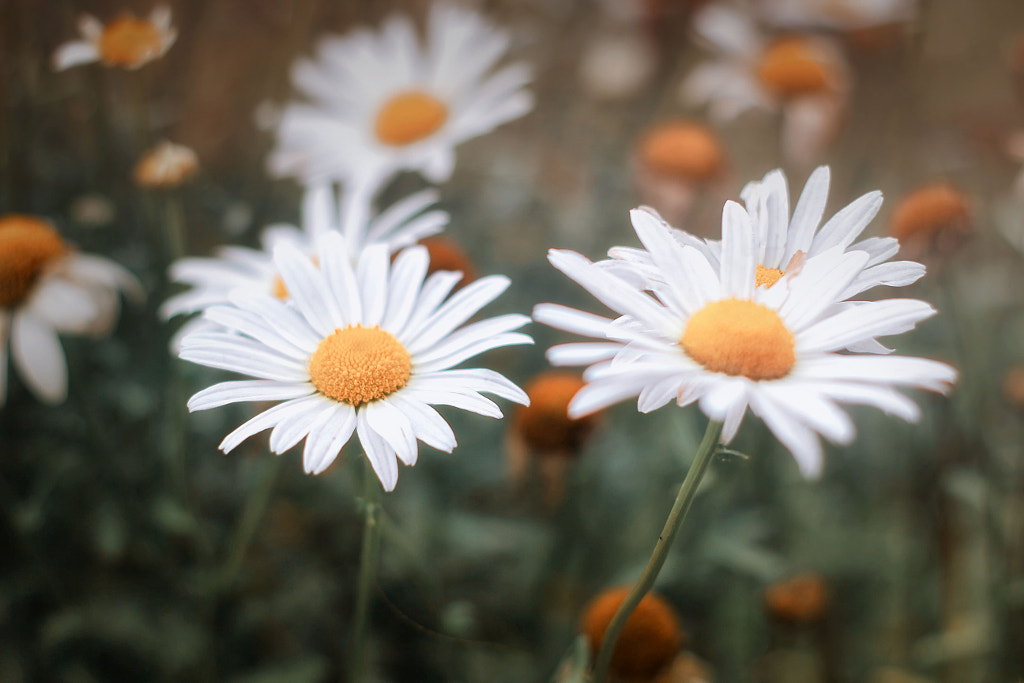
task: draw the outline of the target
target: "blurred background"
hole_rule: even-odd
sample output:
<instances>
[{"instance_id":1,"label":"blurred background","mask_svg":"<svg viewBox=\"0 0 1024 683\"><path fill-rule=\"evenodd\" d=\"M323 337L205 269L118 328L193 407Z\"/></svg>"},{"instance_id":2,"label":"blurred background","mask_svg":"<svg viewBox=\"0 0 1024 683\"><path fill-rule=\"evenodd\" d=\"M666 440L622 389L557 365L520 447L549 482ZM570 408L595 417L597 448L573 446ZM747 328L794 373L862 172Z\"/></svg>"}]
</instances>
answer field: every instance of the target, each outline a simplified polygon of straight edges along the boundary
<instances>
[{"instance_id":1,"label":"blurred background","mask_svg":"<svg viewBox=\"0 0 1024 683\"><path fill-rule=\"evenodd\" d=\"M929 300L941 313L898 341L897 352L948 361L963 373L952 397L917 396L926 416L915 426L854 407L859 437L851 447L827 448L825 477L808 483L759 421L748 419L733 446L744 454L717 458L656 586L679 620L673 655L649 681L880 682L1016 681L1024 675L1024 184L1024 6L1019 0L794 1L734 5L769 41L812 37L828 45L820 90L771 77L763 60L751 72L770 93L770 106L722 118L684 85L697 68L721 55L693 23L712 3L681 0L496 0L470 3L511 34L510 57L533 67L534 112L458 149L454 178L438 190L452 220L446 232L480 274L507 273L514 285L488 312L524 312L543 300L604 312L544 260L547 248L571 248L598 259L613 245L637 246L626 212L641 203L653 204L676 226L717 237L722 203L776 166L786 170L793 200L817 163L832 166L828 216L868 190L882 189L887 201L867 234L899 234L906 256L927 263L928 276L896 294ZM263 434L224 457L216 444L249 413L242 405L187 415L186 397L225 376L175 359L167 345L178 324L160 321L155 309L174 291L165 270L177 255L206 255L221 244L256 245L263 225L299 221L300 187L265 172L276 108L295 96L288 71L322 37L377 23L394 11L423 17L428 1L176 0L169 5L179 38L166 55L135 71L90 64L55 73L50 60L85 12L107 22L126 12L147 16L153 5L135 0L2 1L0 11L0 210L46 217L73 245L118 261L140 278L148 295L145 305L126 305L110 338L65 337L71 395L60 407L41 405L12 374L0 421L0 681L154 681L309 682L344 679L361 533L358 451L352 446L319 478L304 475L298 454L270 457ZM421 460L385 498L385 538L371 617L370 680L430 682L550 681L578 632L587 603L605 588L633 582L645 563L706 423L697 410L669 408L641 416L629 401L580 426L559 421L559 391L540 384L532 399L551 410L539 418L507 405L505 421L447 410L460 444L451 456L421 446ZM200 170L190 181L170 188L145 187L132 176L142 154L165 138L195 150ZM547 367L542 351L567 337L534 324L535 346L490 351L483 362L528 388ZM382 205L426 184L407 174L383 190ZM169 237L168 222L181 219L183 245Z\"/></svg>"}]
</instances>

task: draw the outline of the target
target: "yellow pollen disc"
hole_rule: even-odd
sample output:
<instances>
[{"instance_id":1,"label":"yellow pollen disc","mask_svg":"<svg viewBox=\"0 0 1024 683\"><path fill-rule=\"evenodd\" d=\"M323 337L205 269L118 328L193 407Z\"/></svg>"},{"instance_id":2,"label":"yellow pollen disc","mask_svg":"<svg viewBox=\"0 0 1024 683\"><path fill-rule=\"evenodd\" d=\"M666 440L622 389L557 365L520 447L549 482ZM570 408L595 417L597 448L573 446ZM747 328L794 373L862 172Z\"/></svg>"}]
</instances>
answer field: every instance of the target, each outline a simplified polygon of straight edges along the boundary
<instances>
[{"instance_id":1,"label":"yellow pollen disc","mask_svg":"<svg viewBox=\"0 0 1024 683\"><path fill-rule=\"evenodd\" d=\"M760 287L771 288L784 274L782 270L774 268L767 268L757 264L755 276L755 286Z\"/></svg>"},{"instance_id":2,"label":"yellow pollen disc","mask_svg":"<svg viewBox=\"0 0 1024 683\"><path fill-rule=\"evenodd\" d=\"M375 123L375 134L382 143L395 146L407 145L427 137L439 129L448 118L448 109L441 101L426 93L418 91L411 91L396 95L386 102L378 113Z\"/></svg>"},{"instance_id":3,"label":"yellow pollen disc","mask_svg":"<svg viewBox=\"0 0 1024 683\"><path fill-rule=\"evenodd\" d=\"M342 329L338 329L323 340L310 358L309 365L310 378L315 388L322 394L335 400L357 406L383 398L406 385L411 375L411 356L404 346L392 335L376 326L367 329L359 325L352 325Z\"/></svg>"},{"instance_id":4,"label":"yellow pollen disc","mask_svg":"<svg viewBox=\"0 0 1024 683\"><path fill-rule=\"evenodd\" d=\"M0 217L0 308L9 308L21 304L31 291L39 275L48 263L64 255L68 248L57 232L48 224L38 219L28 216L14 214Z\"/></svg>"},{"instance_id":5,"label":"yellow pollen disc","mask_svg":"<svg viewBox=\"0 0 1024 683\"><path fill-rule=\"evenodd\" d=\"M683 350L694 360L710 371L735 376L743 376L753 380L773 380L787 376L795 363L795 343L793 335L785 326L776 312L765 306L748 300L728 299L709 303L691 317L680 341Z\"/></svg>"},{"instance_id":6,"label":"yellow pollen disc","mask_svg":"<svg viewBox=\"0 0 1024 683\"><path fill-rule=\"evenodd\" d=\"M107 65L131 67L138 66L160 54L164 40L159 30L149 21L132 17L124 17L106 25L100 38L98 46L101 60Z\"/></svg>"},{"instance_id":7,"label":"yellow pollen disc","mask_svg":"<svg viewBox=\"0 0 1024 683\"><path fill-rule=\"evenodd\" d=\"M756 70L759 80L770 90L780 97L790 97L821 92L827 88L834 79L828 68L816 54L811 43L804 38L794 37L781 40L769 46L761 56Z\"/></svg>"}]
</instances>

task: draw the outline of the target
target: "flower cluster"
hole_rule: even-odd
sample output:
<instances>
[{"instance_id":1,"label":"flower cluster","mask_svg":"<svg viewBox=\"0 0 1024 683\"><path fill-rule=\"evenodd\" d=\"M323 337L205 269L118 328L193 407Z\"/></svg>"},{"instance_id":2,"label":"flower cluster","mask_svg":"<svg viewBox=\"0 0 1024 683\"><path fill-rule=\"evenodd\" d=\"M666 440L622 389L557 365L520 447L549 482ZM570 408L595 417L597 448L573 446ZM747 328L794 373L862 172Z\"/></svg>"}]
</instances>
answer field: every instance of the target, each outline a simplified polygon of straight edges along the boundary
<instances>
[{"instance_id":1,"label":"flower cluster","mask_svg":"<svg viewBox=\"0 0 1024 683\"><path fill-rule=\"evenodd\" d=\"M449 215L432 207L439 197L433 189L416 193L377 213L372 198L400 170L418 170L434 183L447 180L454 168L454 146L524 114L532 107L529 70L519 63L490 73L507 49L508 37L476 13L440 3L429 13L425 44L420 44L412 21L392 16L379 31L362 30L320 42L317 61L301 61L293 71L293 81L308 101L283 107L268 168L274 175L294 177L305 185L302 227L270 226L262 235L262 249L223 247L215 258L184 258L171 266L172 279L191 287L163 304L164 317L203 312L202 318L188 322L173 341L182 359L257 378L218 384L193 396L189 410L203 410L238 401L283 401L229 433L220 446L226 452L260 430L271 429L270 450L280 454L306 439L303 460L306 472L318 474L334 461L343 445L355 434L386 491L396 485L399 460L410 466L417 461L417 440L447 452L455 448L455 436L432 405L449 405L497 418L502 412L480 392L528 404L527 394L499 374L487 369L453 370L454 366L490 348L531 342L527 336L513 331L530 320L525 316L508 315L462 325L507 287L508 279L494 275L469 282L473 275L430 267L429 251L459 254L457 247L415 245L445 228Z\"/></svg>"}]
</instances>

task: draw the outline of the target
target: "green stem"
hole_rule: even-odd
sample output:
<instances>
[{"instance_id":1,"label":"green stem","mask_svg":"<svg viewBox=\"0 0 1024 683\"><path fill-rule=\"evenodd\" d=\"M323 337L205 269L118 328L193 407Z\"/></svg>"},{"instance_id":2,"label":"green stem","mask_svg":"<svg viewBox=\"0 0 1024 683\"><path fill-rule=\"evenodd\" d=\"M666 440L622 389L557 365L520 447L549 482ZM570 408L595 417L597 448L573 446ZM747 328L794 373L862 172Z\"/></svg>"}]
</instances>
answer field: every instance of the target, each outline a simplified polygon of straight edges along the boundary
<instances>
[{"instance_id":1,"label":"green stem","mask_svg":"<svg viewBox=\"0 0 1024 683\"><path fill-rule=\"evenodd\" d=\"M642 574L618 609L605 632L594 668L593 683L604 683L617 640L628 618L653 585L667 557L672 544L693 500L705 473L716 451L723 426L721 422L709 421L702 441L692 462L650 558Z\"/></svg>"},{"instance_id":2,"label":"green stem","mask_svg":"<svg viewBox=\"0 0 1024 683\"><path fill-rule=\"evenodd\" d=\"M267 510L284 458L274 455L262 463L262 468L255 486L249 493L245 501L241 519L232 540L228 555L221 569L218 582L220 590L229 590L237 579L247 551Z\"/></svg>"},{"instance_id":3,"label":"green stem","mask_svg":"<svg viewBox=\"0 0 1024 683\"><path fill-rule=\"evenodd\" d=\"M182 258L185 254L185 228L184 213L180 191L175 188L168 191L164 197L165 223L165 231L170 261Z\"/></svg>"},{"instance_id":4,"label":"green stem","mask_svg":"<svg viewBox=\"0 0 1024 683\"><path fill-rule=\"evenodd\" d=\"M378 517L381 507L382 487L370 465L367 460L364 464L364 504L365 524L362 543L356 602L353 624L352 646L350 657L349 683L360 683L364 677L367 627L370 600L375 584L381 536L381 525Z\"/></svg>"}]
</instances>

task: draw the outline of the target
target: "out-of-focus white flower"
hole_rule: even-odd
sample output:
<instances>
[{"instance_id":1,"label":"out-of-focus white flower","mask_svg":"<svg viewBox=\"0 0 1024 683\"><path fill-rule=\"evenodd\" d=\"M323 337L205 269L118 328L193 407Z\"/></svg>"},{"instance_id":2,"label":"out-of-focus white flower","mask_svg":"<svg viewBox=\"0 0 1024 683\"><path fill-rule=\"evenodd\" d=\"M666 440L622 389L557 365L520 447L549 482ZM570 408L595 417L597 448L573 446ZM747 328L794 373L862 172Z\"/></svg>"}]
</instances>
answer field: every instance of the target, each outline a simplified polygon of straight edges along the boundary
<instances>
[{"instance_id":1,"label":"out-of-focus white flower","mask_svg":"<svg viewBox=\"0 0 1024 683\"><path fill-rule=\"evenodd\" d=\"M171 13L169 7L161 5L153 9L148 19L140 19L128 14L105 25L91 15L83 14L79 20L78 26L82 39L63 43L54 53L52 63L54 70L63 70L73 66L99 61L106 65L136 69L164 55L176 40L177 32L171 25Z\"/></svg>"},{"instance_id":2,"label":"out-of-focus white flower","mask_svg":"<svg viewBox=\"0 0 1024 683\"><path fill-rule=\"evenodd\" d=\"M620 28L614 33L596 35L584 46L579 62L579 76L581 84L592 97L605 100L617 100L631 97L644 90L653 76L657 65L657 58L651 39L641 31Z\"/></svg>"},{"instance_id":3,"label":"out-of-focus white flower","mask_svg":"<svg viewBox=\"0 0 1024 683\"><path fill-rule=\"evenodd\" d=\"M0 218L0 407L5 403L7 388L8 346L13 363L23 381L39 400L52 404L61 403L67 396L67 363L57 334L104 335L110 332L119 316L121 292L136 298L142 298L141 285L128 271L107 258L79 253L70 247L50 224L35 217L9 214Z\"/></svg>"},{"instance_id":4,"label":"out-of-focus white flower","mask_svg":"<svg viewBox=\"0 0 1024 683\"><path fill-rule=\"evenodd\" d=\"M505 377L489 369L451 369L488 349L533 342L528 336L514 331L530 321L527 316L510 314L463 324L508 287L509 278L494 275L477 280L445 300L460 275L443 271L425 278L428 265L427 249L417 245L401 251L392 266L386 246L374 243L356 255L348 252L341 234L329 230L316 238L315 258L287 243L274 249L274 265L291 295L288 304L264 293L232 292L231 304L209 307L204 315L223 329L197 332L183 338L180 356L185 360L246 375L256 379L222 382L195 394L188 403L191 411L246 401L282 401L229 433L219 447L227 453L250 436L271 428L270 449L280 454L305 439L303 462L306 472L317 474L328 468L354 433L385 490L393 490L398 478L398 460L411 467L418 460L418 441L450 453L457 444L453 430L432 406L449 405L492 417L501 417L501 409L481 393L488 393L527 405L527 395Z\"/></svg>"},{"instance_id":5,"label":"out-of-focus white flower","mask_svg":"<svg viewBox=\"0 0 1024 683\"><path fill-rule=\"evenodd\" d=\"M188 147L165 140L144 154L135 167L133 174L135 182L142 187L155 188L164 188L177 187L192 178L199 171L199 162L196 153Z\"/></svg>"},{"instance_id":6,"label":"out-of-focus white flower","mask_svg":"<svg viewBox=\"0 0 1024 683\"><path fill-rule=\"evenodd\" d=\"M794 28L821 28L844 31L858 30L910 21L915 17L917 10L917 0L761 0L756 5L759 15L765 22L779 27Z\"/></svg>"},{"instance_id":7,"label":"out-of-focus white flower","mask_svg":"<svg viewBox=\"0 0 1024 683\"><path fill-rule=\"evenodd\" d=\"M818 476L823 465L819 434L840 445L853 441L854 424L837 403L869 404L912 422L920 416L918 407L894 389L907 386L946 392L957 374L943 363L916 358L838 353L867 340L908 331L936 312L927 302L905 299L860 302L855 306L835 308L869 261L868 253L835 245L805 260L799 272L788 272L769 286L758 286L756 275L760 249L754 222L741 205L728 201L724 211L720 261L716 267L700 249L678 243L670 229L652 213L634 209L631 220L656 272L644 290L572 251L551 250L549 261L618 314L615 320L552 304L535 307L534 319L554 327L598 339L594 342L566 344L549 349L548 358L554 365L590 365L583 377L588 383L572 400L568 414L579 417L636 395L640 412L650 412L674 400L680 407L697 401L709 418L723 422L723 442L733 439L749 406L792 453L805 476Z\"/></svg>"},{"instance_id":8,"label":"out-of-focus white flower","mask_svg":"<svg viewBox=\"0 0 1024 683\"><path fill-rule=\"evenodd\" d=\"M835 42L825 38L807 35L792 35L773 40L764 37L750 15L730 6L711 5L695 16L694 27L698 34L717 54L716 58L695 68L682 84L681 95L688 104L707 105L711 116L721 122L730 121L748 109L780 110L783 118L782 147L788 159L803 164L812 162L837 135L846 109L849 76L845 60Z\"/></svg>"},{"instance_id":9,"label":"out-of-focus white flower","mask_svg":"<svg viewBox=\"0 0 1024 683\"><path fill-rule=\"evenodd\" d=\"M160 315L167 320L179 315L196 313L214 305L228 303L230 291L237 289L270 294L284 300L290 297L273 259L273 252L278 245L286 243L312 257L315 236L327 232L340 232L343 236L350 254L355 257L370 244L382 244L389 254L411 245L423 238L441 232L449 220L446 212L431 208L437 201L436 190L424 190L397 202L365 224L358 216L365 216L369 210L357 212L356 217L342 216L334 189L331 185L318 185L305 190L302 212L303 228L282 224L268 226L261 235L262 249L234 246L220 247L214 257L186 257L170 265L170 276L173 281L190 286L189 290L171 297L160 308ZM204 318L197 318L183 326L172 345L176 347L184 334L210 325Z\"/></svg>"},{"instance_id":10,"label":"out-of-focus white flower","mask_svg":"<svg viewBox=\"0 0 1024 683\"><path fill-rule=\"evenodd\" d=\"M447 181L455 164L455 147L531 110L534 99L525 88L531 78L529 69L522 63L492 71L507 49L509 38L477 13L441 2L429 11L425 45L420 43L411 20L403 16L392 16L379 31L359 30L345 37L324 39L318 46L316 59L299 62L291 73L294 84L310 102L290 104L283 109L277 129L277 143L268 164L275 175L297 176L306 183L328 178L341 180L350 188L375 188L397 171L409 170L423 173L432 183Z\"/></svg>"}]
</instances>

